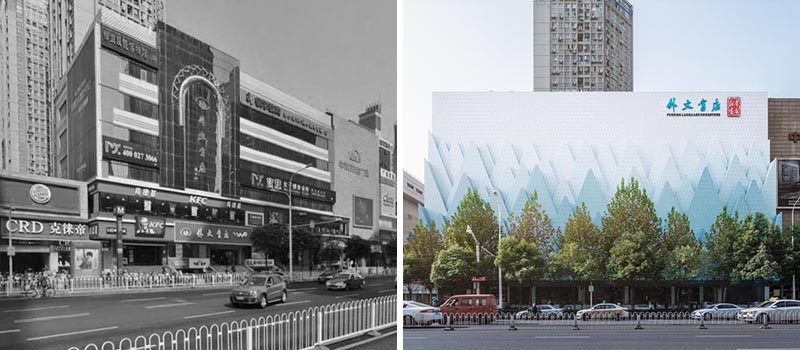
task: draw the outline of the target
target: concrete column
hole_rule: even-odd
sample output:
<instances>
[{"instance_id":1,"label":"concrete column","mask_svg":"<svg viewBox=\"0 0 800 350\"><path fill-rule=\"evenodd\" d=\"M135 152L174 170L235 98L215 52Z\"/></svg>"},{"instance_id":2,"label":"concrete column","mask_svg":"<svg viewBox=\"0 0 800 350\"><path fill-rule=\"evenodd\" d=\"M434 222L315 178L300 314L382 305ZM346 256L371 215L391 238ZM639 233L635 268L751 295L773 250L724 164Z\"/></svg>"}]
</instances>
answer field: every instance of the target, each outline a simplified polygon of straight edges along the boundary
<instances>
[{"instance_id":1,"label":"concrete column","mask_svg":"<svg viewBox=\"0 0 800 350\"><path fill-rule=\"evenodd\" d=\"M54 251L56 252L50 252L48 262L48 268L51 272L52 271L58 270L58 251Z\"/></svg>"},{"instance_id":2,"label":"concrete column","mask_svg":"<svg viewBox=\"0 0 800 350\"><path fill-rule=\"evenodd\" d=\"M531 300L532 304L536 304L537 303L537 299L536 290L537 287L533 286L531 288Z\"/></svg>"},{"instance_id":3,"label":"concrete column","mask_svg":"<svg viewBox=\"0 0 800 350\"><path fill-rule=\"evenodd\" d=\"M770 298L770 287L768 286L764 286L764 296L763 300L766 300Z\"/></svg>"},{"instance_id":4,"label":"concrete column","mask_svg":"<svg viewBox=\"0 0 800 350\"><path fill-rule=\"evenodd\" d=\"M704 288L705 287L701 286L699 288L699 299L698 299L701 307L704 301Z\"/></svg>"},{"instance_id":5,"label":"concrete column","mask_svg":"<svg viewBox=\"0 0 800 350\"><path fill-rule=\"evenodd\" d=\"M586 294L586 288L582 287L578 287L577 289L578 291L578 303L582 304L586 304L586 297L585 292Z\"/></svg>"},{"instance_id":6,"label":"concrete column","mask_svg":"<svg viewBox=\"0 0 800 350\"><path fill-rule=\"evenodd\" d=\"M722 287L717 287L716 290L716 294L717 298L716 302L719 303L720 303L724 302L723 298L724 288Z\"/></svg>"},{"instance_id":7,"label":"concrete column","mask_svg":"<svg viewBox=\"0 0 800 350\"><path fill-rule=\"evenodd\" d=\"M629 286L625 286L624 289L624 299L623 304L627 304L626 305L630 304L630 295Z\"/></svg>"},{"instance_id":8,"label":"concrete column","mask_svg":"<svg viewBox=\"0 0 800 350\"><path fill-rule=\"evenodd\" d=\"M671 298L670 305L676 305L676 294L675 287L673 286L670 287L670 292Z\"/></svg>"}]
</instances>

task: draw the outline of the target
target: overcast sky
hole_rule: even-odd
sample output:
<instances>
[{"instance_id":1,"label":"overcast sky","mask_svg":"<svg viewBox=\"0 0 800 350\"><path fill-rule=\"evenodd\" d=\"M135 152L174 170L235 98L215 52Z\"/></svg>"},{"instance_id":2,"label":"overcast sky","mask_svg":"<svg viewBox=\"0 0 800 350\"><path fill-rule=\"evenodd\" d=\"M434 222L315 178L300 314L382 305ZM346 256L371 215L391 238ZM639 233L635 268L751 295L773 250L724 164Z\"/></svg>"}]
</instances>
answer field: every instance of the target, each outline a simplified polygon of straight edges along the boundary
<instances>
[{"instance_id":1,"label":"overcast sky","mask_svg":"<svg viewBox=\"0 0 800 350\"><path fill-rule=\"evenodd\" d=\"M393 128L396 118L397 99L396 64L397 58L396 42L397 25L395 0L294 0L246 1L170 0L166 2L167 23L239 59L243 71L323 111L329 109L339 116L357 120L357 116L367 105L378 101L382 102L383 137L394 142Z\"/></svg>"},{"instance_id":2,"label":"overcast sky","mask_svg":"<svg viewBox=\"0 0 800 350\"><path fill-rule=\"evenodd\" d=\"M634 7L634 91L767 91L770 97L800 97L798 61L800 54L798 16L800 12L800 0L630 0ZM424 181L424 160L427 156L427 135L431 125L431 91L531 91L533 85L532 22L533 0L405 0L404 7L404 134L401 144L402 167Z\"/></svg>"}]
</instances>

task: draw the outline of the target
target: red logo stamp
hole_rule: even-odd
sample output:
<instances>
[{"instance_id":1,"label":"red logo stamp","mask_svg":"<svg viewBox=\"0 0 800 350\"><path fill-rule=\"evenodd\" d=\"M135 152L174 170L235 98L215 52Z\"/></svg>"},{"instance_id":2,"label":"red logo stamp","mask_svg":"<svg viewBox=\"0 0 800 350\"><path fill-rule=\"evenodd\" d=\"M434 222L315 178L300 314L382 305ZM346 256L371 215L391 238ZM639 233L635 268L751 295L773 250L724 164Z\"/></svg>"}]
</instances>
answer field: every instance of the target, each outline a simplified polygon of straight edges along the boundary
<instances>
[{"instance_id":1,"label":"red logo stamp","mask_svg":"<svg viewBox=\"0 0 800 350\"><path fill-rule=\"evenodd\" d=\"M730 117L740 117L741 111L741 101L740 97L728 97L727 100L727 116Z\"/></svg>"}]
</instances>

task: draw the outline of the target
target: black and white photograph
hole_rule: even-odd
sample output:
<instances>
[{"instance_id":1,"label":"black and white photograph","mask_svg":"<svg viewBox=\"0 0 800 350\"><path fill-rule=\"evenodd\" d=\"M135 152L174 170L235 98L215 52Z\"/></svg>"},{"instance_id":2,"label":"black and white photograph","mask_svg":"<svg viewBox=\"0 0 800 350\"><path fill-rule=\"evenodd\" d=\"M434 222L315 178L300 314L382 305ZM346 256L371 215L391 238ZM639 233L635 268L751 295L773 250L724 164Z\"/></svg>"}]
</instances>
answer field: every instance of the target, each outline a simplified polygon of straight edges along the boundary
<instances>
[{"instance_id":1,"label":"black and white photograph","mask_svg":"<svg viewBox=\"0 0 800 350\"><path fill-rule=\"evenodd\" d=\"M215 1L165 0L1 0L0 5L0 223L0 349L49 349L72 350L109 349L396 349L398 319L397 126L397 2L388 0Z\"/></svg>"}]
</instances>

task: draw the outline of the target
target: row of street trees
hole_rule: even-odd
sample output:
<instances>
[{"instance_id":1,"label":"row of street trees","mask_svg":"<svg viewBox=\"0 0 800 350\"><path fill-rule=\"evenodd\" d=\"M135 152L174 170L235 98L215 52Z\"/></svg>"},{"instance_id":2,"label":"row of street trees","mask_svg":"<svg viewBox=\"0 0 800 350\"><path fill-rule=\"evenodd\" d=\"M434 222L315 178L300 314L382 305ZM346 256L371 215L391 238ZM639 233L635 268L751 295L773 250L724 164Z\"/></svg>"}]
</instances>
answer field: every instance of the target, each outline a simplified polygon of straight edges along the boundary
<instances>
[{"instance_id":1,"label":"row of street trees","mask_svg":"<svg viewBox=\"0 0 800 350\"><path fill-rule=\"evenodd\" d=\"M292 236L294 252L298 254L308 251L311 260L309 264L325 263L329 264L339 262L342 257L356 261L374 255L371 251L371 245L369 241L355 235L350 237L343 248L335 244L324 244L323 239L319 234L315 234L304 228L294 229ZM264 252L268 258L274 259L276 263L286 266L289 260L288 254L289 246L288 229L285 225L277 224L269 224L255 229L252 235L253 249ZM384 246L383 252L377 256L371 257L380 261L386 266L391 265L396 254L396 240Z\"/></svg>"},{"instance_id":2,"label":"row of street trees","mask_svg":"<svg viewBox=\"0 0 800 350\"><path fill-rule=\"evenodd\" d=\"M791 236L800 233L800 228L793 227L783 231L763 213L749 214L740 220L738 213L728 213L727 207L723 208L703 240L696 239L687 215L672 209L663 221L656 213L653 202L634 178L627 182L622 180L608 205L599 225L592 221L590 213L583 203L576 207L563 228L554 228L547 214L542 208L535 192L529 199L520 213L509 215L504 232L509 233L497 244L497 220L493 209L472 188L468 191L452 217L446 221L441 233L434 224L427 226L418 223L404 250L404 281L418 281L430 289L435 286L446 293L465 288L472 276L496 276L496 267L501 267L506 280L533 284L541 280L566 280L582 282L606 281L617 287L629 286L633 300L635 287L643 281L668 282L677 286L688 285L690 281L713 280L725 286L742 282L791 281L791 274L797 270L800 249L791 249ZM466 233L467 224L471 227L481 245L497 252L496 258L486 257L475 263L475 243Z\"/></svg>"}]
</instances>

